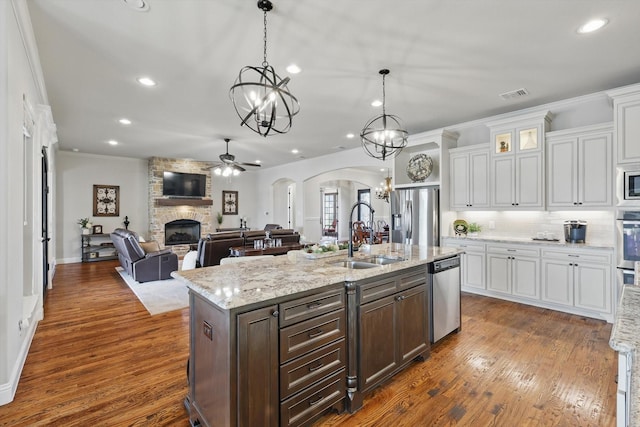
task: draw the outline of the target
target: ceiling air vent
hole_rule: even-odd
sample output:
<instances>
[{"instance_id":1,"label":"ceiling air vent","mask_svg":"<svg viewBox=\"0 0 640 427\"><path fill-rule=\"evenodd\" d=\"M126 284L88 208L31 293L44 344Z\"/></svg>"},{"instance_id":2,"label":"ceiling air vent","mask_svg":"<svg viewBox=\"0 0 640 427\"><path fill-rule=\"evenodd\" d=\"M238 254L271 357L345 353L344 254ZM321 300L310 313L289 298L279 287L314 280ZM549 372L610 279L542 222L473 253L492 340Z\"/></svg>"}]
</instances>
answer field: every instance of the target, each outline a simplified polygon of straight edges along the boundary
<instances>
[{"instance_id":1,"label":"ceiling air vent","mask_svg":"<svg viewBox=\"0 0 640 427\"><path fill-rule=\"evenodd\" d=\"M498 95L502 100L507 100L522 97L528 95L529 93L526 88L522 88L515 90L506 92Z\"/></svg>"}]
</instances>

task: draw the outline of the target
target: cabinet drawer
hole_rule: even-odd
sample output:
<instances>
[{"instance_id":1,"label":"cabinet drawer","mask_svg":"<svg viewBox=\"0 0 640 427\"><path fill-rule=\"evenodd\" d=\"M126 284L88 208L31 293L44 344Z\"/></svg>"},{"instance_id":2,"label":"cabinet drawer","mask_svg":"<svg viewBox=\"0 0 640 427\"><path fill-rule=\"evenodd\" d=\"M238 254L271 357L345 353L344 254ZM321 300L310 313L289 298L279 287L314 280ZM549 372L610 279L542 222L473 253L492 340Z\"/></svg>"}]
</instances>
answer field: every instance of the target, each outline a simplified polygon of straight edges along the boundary
<instances>
[{"instance_id":1,"label":"cabinet drawer","mask_svg":"<svg viewBox=\"0 0 640 427\"><path fill-rule=\"evenodd\" d=\"M445 242L445 246L458 248L467 252L485 252L485 244L476 242L468 241L456 241L448 240Z\"/></svg>"},{"instance_id":2,"label":"cabinet drawer","mask_svg":"<svg viewBox=\"0 0 640 427\"><path fill-rule=\"evenodd\" d=\"M312 318L321 314L327 313L345 307L345 291L343 286L332 290L280 304L280 327L288 326L294 323Z\"/></svg>"},{"instance_id":3,"label":"cabinet drawer","mask_svg":"<svg viewBox=\"0 0 640 427\"><path fill-rule=\"evenodd\" d=\"M551 258L555 260L578 262L598 263L611 264L611 258L609 253L596 252L592 253L584 252L573 252L554 250L548 250L546 249L542 251L542 257L547 258Z\"/></svg>"},{"instance_id":4,"label":"cabinet drawer","mask_svg":"<svg viewBox=\"0 0 640 427\"><path fill-rule=\"evenodd\" d=\"M487 245L487 253L488 253L515 256L540 257L540 250L537 248L529 248L517 246L505 245Z\"/></svg>"},{"instance_id":5,"label":"cabinet drawer","mask_svg":"<svg viewBox=\"0 0 640 427\"><path fill-rule=\"evenodd\" d=\"M394 278L387 278L385 279L375 280L363 283L358 285L357 290L359 302L361 304L375 300L385 296L390 295L396 292L396 282Z\"/></svg>"},{"instance_id":6,"label":"cabinet drawer","mask_svg":"<svg viewBox=\"0 0 640 427\"><path fill-rule=\"evenodd\" d=\"M341 369L339 372L329 377L299 394L281 403L280 408L280 419L281 425L288 426L297 426L305 424L311 419L333 406L345 398L346 386L345 370Z\"/></svg>"},{"instance_id":7,"label":"cabinet drawer","mask_svg":"<svg viewBox=\"0 0 640 427\"><path fill-rule=\"evenodd\" d=\"M280 331L280 361L283 363L320 347L331 342L344 337L346 328L345 321L345 310L342 309L313 318L282 329Z\"/></svg>"},{"instance_id":8,"label":"cabinet drawer","mask_svg":"<svg viewBox=\"0 0 640 427\"><path fill-rule=\"evenodd\" d=\"M398 285L399 289L407 289L416 286L421 285L426 283L427 279L427 270L425 265L409 273L404 274L398 277Z\"/></svg>"},{"instance_id":9,"label":"cabinet drawer","mask_svg":"<svg viewBox=\"0 0 640 427\"><path fill-rule=\"evenodd\" d=\"M280 367L280 395L281 401L305 388L322 378L331 374L340 369L345 367L346 362L345 345L345 340L343 339L323 347L299 358L287 363Z\"/></svg>"}]
</instances>

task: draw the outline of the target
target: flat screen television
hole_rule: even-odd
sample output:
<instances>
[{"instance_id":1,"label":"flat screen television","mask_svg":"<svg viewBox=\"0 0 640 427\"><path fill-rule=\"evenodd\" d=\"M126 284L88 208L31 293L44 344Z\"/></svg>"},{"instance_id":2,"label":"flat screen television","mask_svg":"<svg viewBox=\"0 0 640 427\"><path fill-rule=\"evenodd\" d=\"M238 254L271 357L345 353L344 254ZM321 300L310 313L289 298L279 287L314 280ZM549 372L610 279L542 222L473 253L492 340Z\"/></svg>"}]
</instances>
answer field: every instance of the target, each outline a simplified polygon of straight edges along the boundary
<instances>
[{"instance_id":1,"label":"flat screen television","mask_svg":"<svg viewBox=\"0 0 640 427\"><path fill-rule=\"evenodd\" d=\"M163 178L163 195L173 197L184 197L201 198L205 197L206 189L206 175L201 174L181 173L180 172L164 171Z\"/></svg>"}]
</instances>

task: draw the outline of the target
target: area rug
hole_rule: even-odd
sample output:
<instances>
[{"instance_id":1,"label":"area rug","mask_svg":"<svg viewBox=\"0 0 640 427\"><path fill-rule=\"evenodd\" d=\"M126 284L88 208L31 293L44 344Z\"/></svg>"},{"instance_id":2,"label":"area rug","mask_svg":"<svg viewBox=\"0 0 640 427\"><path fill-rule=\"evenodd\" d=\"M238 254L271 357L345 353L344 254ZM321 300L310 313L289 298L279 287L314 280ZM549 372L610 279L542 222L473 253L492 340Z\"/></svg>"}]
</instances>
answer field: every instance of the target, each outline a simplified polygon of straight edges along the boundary
<instances>
[{"instance_id":1,"label":"area rug","mask_svg":"<svg viewBox=\"0 0 640 427\"><path fill-rule=\"evenodd\" d=\"M189 303L188 289L185 284L175 279L160 280L141 283L134 281L122 267L116 267L117 271L151 315L155 315L188 307Z\"/></svg>"}]
</instances>

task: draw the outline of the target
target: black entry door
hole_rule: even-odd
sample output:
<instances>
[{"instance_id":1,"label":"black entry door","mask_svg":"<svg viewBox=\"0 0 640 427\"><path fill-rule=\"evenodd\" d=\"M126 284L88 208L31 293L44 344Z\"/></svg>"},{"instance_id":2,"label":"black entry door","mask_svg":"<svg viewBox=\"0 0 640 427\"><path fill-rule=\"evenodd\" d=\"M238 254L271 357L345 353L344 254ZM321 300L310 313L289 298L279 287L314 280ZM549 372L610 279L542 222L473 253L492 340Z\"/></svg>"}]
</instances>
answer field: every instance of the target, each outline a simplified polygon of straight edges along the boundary
<instances>
[{"instance_id":1,"label":"black entry door","mask_svg":"<svg viewBox=\"0 0 640 427\"><path fill-rule=\"evenodd\" d=\"M43 302L46 295L48 289L49 275L48 251L50 238L48 232L48 195L49 191L48 182L48 156L46 147L42 147L41 172L41 185L42 209L41 214L43 258L42 257L43 281Z\"/></svg>"}]
</instances>

